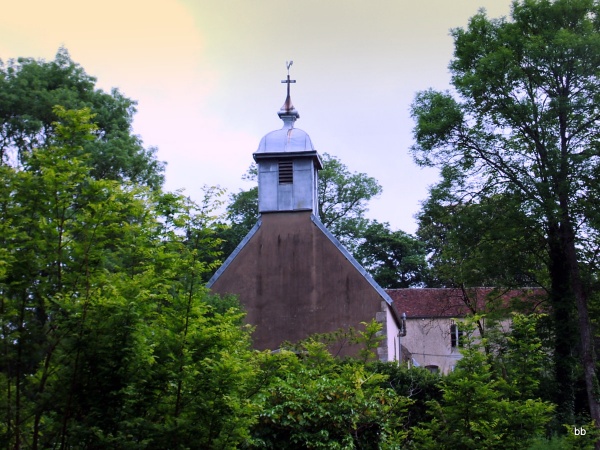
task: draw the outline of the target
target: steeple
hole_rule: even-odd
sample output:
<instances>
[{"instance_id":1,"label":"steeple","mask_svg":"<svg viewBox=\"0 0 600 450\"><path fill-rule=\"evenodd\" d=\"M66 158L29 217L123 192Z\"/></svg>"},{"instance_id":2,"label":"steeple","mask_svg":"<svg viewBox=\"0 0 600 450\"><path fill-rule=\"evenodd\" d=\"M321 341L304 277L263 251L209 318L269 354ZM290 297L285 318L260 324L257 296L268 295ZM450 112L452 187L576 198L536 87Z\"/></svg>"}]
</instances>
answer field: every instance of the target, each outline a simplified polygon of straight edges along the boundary
<instances>
[{"instance_id":1,"label":"steeple","mask_svg":"<svg viewBox=\"0 0 600 450\"><path fill-rule=\"evenodd\" d=\"M291 100L290 91L290 87L291 83L296 83L296 80L290 80L289 68L293 65L293 61L288 61L290 62L286 62L287 72L287 79L280 82L283 83L287 83L287 96L285 101L278 114L281 119L284 120L284 124L286 123L286 119L291 122L292 126L294 121L300 117L299 113L294 107Z\"/></svg>"},{"instance_id":2,"label":"steeple","mask_svg":"<svg viewBox=\"0 0 600 450\"><path fill-rule=\"evenodd\" d=\"M277 115L283 120L283 128L269 133L262 138L257 149L253 156L258 166L259 198L259 212L293 211L310 210L317 214L317 171L322 169L322 162L312 143L308 134L302 130L294 127L295 121L300 117L291 100L290 85L297 81L290 79L289 70L293 62L289 61L286 65L288 71L287 78L281 82L287 84L287 95L285 101Z\"/></svg>"}]
</instances>

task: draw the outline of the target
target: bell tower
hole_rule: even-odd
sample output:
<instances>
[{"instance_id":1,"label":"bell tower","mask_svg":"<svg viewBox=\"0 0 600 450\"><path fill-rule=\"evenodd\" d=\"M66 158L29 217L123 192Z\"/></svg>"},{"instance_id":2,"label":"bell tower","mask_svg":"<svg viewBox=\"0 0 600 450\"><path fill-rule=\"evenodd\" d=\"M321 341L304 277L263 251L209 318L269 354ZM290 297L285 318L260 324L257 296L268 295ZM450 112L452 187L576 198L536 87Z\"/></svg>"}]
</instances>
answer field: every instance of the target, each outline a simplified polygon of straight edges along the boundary
<instances>
[{"instance_id":1,"label":"bell tower","mask_svg":"<svg viewBox=\"0 0 600 450\"><path fill-rule=\"evenodd\" d=\"M278 113L283 122L283 128L271 132L263 137L253 157L258 166L259 213L302 211L311 211L314 215L318 215L317 190L317 173L322 167L322 162L308 134L302 130L294 127L295 122L300 116L292 103L290 95L290 85L297 80L290 80L289 69L294 61L289 61L287 65L288 72L287 79L281 82L287 84L287 98Z\"/></svg>"},{"instance_id":2,"label":"bell tower","mask_svg":"<svg viewBox=\"0 0 600 450\"><path fill-rule=\"evenodd\" d=\"M291 102L290 87L295 81L290 79L289 70L292 63L287 62L287 97L278 114L283 122L282 128L265 134L253 156L258 166L258 194L260 217L255 225L208 282L208 287L215 293L237 295L246 312L245 321L256 328L252 336L254 347L261 350L280 348L283 341L296 342L315 333L330 333L342 328L357 327L374 319L380 321L385 339L381 341L377 352L382 360L397 360L396 341L400 322L392 306L392 300L375 282L353 257L318 219L317 178L322 162L308 134L294 126L299 114ZM341 355L357 355L358 348L343 341L331 352Z\"/></svg>"}]
</instances>

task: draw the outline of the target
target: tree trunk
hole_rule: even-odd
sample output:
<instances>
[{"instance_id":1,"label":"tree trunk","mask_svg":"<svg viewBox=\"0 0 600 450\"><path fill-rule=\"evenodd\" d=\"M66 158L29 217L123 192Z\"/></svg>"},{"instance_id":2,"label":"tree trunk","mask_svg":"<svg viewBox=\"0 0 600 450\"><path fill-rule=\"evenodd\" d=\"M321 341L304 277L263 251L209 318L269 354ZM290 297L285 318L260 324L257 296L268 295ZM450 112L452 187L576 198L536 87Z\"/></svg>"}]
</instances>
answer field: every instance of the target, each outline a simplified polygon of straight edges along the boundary
<instances>
[{"instance_id":1,"label":"tree trunk","mask_svg":"<svg viewBox=\"0 0 600 450\"><path fill-rule=\"evenodd\" d=\"M549 262L549 272L551 280L550 300L552 309L552 318L554 333L554 364L556 387L553 398L557 406L557 418L560 423L574 424L575 415L575 398L576 372L575 367L577 363L576 352L578 345L578 334L574 295L572 291L569 269L565 252L560 240L560 228L558 224L551 224L548 230Z\"/></svg>"},{"instance_id":2,"label":"tree trunk","mask_svg":"<svg viewBox=\"0 0 600 450\"><path fill-rule=\"evenodd\" d=\"M564 221L566 222L563 226L562 238L571 281L571 285L577 306L579 331L581 350L581 360L585 381L591 419L595 422L596 427L600 427L600 405L598 393L598 381L596 373L596 357L594 347L594 339L592 327L590 321L586 293L581 279L575 245L574 233L571 225L569 221ZM600 448L599 442L595 447Z\"/></svg>"}]
</instances>

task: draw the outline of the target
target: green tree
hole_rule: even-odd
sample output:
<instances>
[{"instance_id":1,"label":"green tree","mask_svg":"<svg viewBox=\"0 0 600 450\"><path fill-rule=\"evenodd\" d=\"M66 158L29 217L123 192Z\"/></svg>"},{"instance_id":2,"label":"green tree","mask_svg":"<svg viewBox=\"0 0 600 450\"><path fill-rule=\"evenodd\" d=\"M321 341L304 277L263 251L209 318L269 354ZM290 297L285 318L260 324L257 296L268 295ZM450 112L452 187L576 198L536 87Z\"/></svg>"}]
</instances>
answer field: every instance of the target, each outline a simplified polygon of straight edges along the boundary
<instances>
[{"instance_id":1,"label":"green tree","mask_svg":"<svg viewBox=\"0 0 600 450\"><path fill-rule=\"evenodd\" d=\"M257 222L259 218L258 203L258 187L254 186L248 190L235 193L230 196L230 202L227 207L226 217L228 223L221 226L220 236L223 242L222 251L223 255L227 256L233 252L238 244L240 243Z\"/></svg>"},{"instance_id":2,"label":"green tree","mask_svg":"<svg viewBox=\"0 0 600 450\"><path fill-rule=\"evenodd\" d=\"M257 424L253 427L252 448L290 449L301 448L328 448L332 449L353 448L375 449L384 448L397 448L406 436L403 427L409 400L396 394L394 390L384 386L386 376L367 369L364 364L353 361L342 362L333 358L326 349L324 344L313 341L305 341L302 351L299 355L285 350L273 356L271 378L263 393L265 403Z\"/></svg>"},{"instance_id":3,"label":"green tree","mask_svg":"<svg viewBox=\"0 0 600 450\"><path fill-rule=\"evenodd\" d=\"M467 28L453 30L455 50L450 69L459 100L449 94L430 90L417 94L411 110L416 122L414 156L418 163L442 168L450 176L451 190L458 195L475 203L493 195L514 194L520 200L522 212L537 223L537 228L545 239L552 308L555 324L555 352L558 408L567 420L572 419L573 410L574 384L571 355L579 351L586 387L590 416L600 425L600 408L593 337L588 308L588 294L581 271L582 248L598 244L588 238L596 235L597 210L594 199L598 196L598 146L600 107L600 5L594 0L526 0L513 2L511 19L489 19L483 11L472 17ZM579 336L579 346L572 337Z\"/></svg>"},{"instance_id":4,"label":"green tree","mask_svg":"<svg viewBox=\"0 0 600 450\"><path fill-rule=\"evenodd\" d=\"M212 238L210 204L195 205L179 194L164 193L128 182L94 178L91 157L83 149L87 141L95 139L95 127L89 109L75 111L56 106L53 113L60 119L54 123L46 144L23 155L23 167L0 166L5 182L0 189L1 227L0 280L0 446L8 448L233 448L247 438L249 427L255 420L259 403L253 401L257 391L255 379L259 372L250 343L250 330L242 326L240 309L230 299L225 303L210 297L204 287L205 275L213 266L218 241ZM213 190L207 191L207 203L211 202Z\"/></svg>"},{"instance_id":5,"label":"green tree","mask_svg":"<svg viewBox=\"0 0 600 450\"><path fill-rule=\"evenodd\" d=\"M494 195L473 201L466 201L447 189L447 184L443 181L430 189L430 194L417 217L419 226L416 234L426 248L430 268L427 281L429 287L499 287L510 288L533 287L548 287L547 256L544 237L535 220L529 217L521 210L519 201L506 195Z\"/></svg>"},{"instance_id":6,"label":"green tree","mask_svg":"<svg viewBox=\"0 0 600 450\"><path fill-rule=\"evenodd\" d=\"M323 162L323 168L319 173L317 193L319 217L324 225L351 251L356 248L368 223L365 214L367 210L368 201L380 194L382 189L376 180L364 173L351 172L346 165L342 163L340 159L325 152L322 156Z\"/></svg>"},{"instance_id":7,"label":"green tree","mask_svg":"<svg viewBox=\"0 0 600 450\"><path fill-rule=\"evenodd\" d=\"M22 58L8 61L7 65L0 61L0 164L20 164L33 150L47 145L54 132L54 123L59 119L53 109L57 104L67 109L90 108L97 126L93 132L94 138L83 145L80 154L88 154L92 169L91 175L97 179L125 180L147 185L155 189L163 183L164 164L156 160L156 148L144 148L139 137L132 133L132 122L136 103L126 97L116 88L107 93L95 87L96 79L86 73L81 66L73 62L65 48L60 48L53 61L36 60L31 58Z\"/></svg>"},{"instance_id":8,"label":"green tree","mask_svg":"<svg viewBox=\"0 0 600 450\"><path fill-rule=\"evenodd\" d=\"M90 176L89 157L81 150L86 141L93 139L95 125L91 124L90 110L69 111L57 106L53 112L60 120L53 124L53 132L46 145L23 156L23 170L18 170L6 165L2 166L9 184L2 199L4 223L9 223L13 232L2 237L10 258L2 262L5 269L0 284L2 328L2 355L0 366L5 379L2 396L6 408L3 422L7 424L3 439L7 446L18 448L25 445L35 448L47 447L49 441L64 447L72 418L83 411L80 385L85 369L86 353L83 348L95 310L115 308L115 303L103 295L109 284L107 271L119 258L119 241L127 242L133 228L140 226L141 202L135 198L140 192L132 188L121 188L116 181L95 179ZM118 364L129 348L117 346L124 354L113 354L114 362ZM111 330L114 339L119 339L120 330ZM97 386L106 386L107 381Z\"/></svg>"},{"instance_id":9,"label":"green tree","mask_svg":"<svg viewBox=\"0 0 600 450\"><path fill-rule=\"evenodd\" d=\"M392 231L388 223L381 223L373 221L368 224L356 249L355 254L357 258L380 286L392 289L422 286L426 280L426 271L427 265L425 247L421 242L409 234L402 231Z\"/></svg>"},{"instance_id":10,"label":"green tree","mask_svg":"<svg viewBox=\"0 0 600 450\"><path fill-rule=\"evenodd\" d=\"M507 388L506 380L496 376L488 356L481 348L486 342L475 342L471 336L462 352L463 357L457 364L455 370L441 381L442 399L429 401L431 421L422 423L413 429L413 443L416 449L520 449L524 448L537 437L543 436L545 424L550 420L554 405L536 399L513 397L515 391ZM522 381L528 380L527 375Z\"/></svg>"}]
</instances>

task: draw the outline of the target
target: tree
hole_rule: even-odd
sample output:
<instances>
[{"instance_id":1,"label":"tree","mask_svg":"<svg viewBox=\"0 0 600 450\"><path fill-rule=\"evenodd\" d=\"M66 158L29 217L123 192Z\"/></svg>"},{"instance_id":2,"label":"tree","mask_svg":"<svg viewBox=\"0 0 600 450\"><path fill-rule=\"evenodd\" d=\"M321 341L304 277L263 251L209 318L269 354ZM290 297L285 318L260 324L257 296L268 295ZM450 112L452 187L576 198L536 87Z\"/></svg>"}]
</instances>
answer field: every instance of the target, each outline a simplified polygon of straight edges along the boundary
<instances>
[{"instance_id":1,"label":"tree","mask_svg":"<svg viewBox=\"0 0 600 450\"><path fill-rule=\"evenodd\" d=\"M322 156L323 162L323 169L319 172L318 187L318 207L319 217L324 225L352 252L357 246L367 225L368 221L365 217L368 201L380 194L382 189L376 180L364 173L351 173L347 167L336 157L324 152Z\"/></svg>"},{"instance_id":2,"label":"tree","mask_svg":"<svg viewBox=\"0 0 600 450\"><path fill-rule=\"evenodd\" d=\"M421 241L402 231L392 231L388 223L380 223L372 220L366 227L355 252L357 258L380 286L391 289L414 287L421 285L426 281L426 257L425 248Z\"/></svg>"},{"instance_id":3,"label":"tree","mask_svg":"<svg viewBox=\"0 0 600 450\"><path fill-rule=\"evenodd\" d=\"M90 155L82 149L87 141L95 139L91 110L66 110L58 105L53 111L57 118L45 145L23 155L22 167L0 165L4 183L0 187L0 345L0 446L7 448L207 448L211 447L232 448L247 438L249 426L255 421L259 403L253 401L258 370L250 344L250 330L241 325L242 312L230 298L225 302L211 298L204 288L205 274L211 270L218 242L212 238L210 204L195 205L184 197L119 180L95 179ZM207 191L207 201L213 198L211 190Z\"/></svg>"},{"instance_id":4,"label":"tree","mask_svg":"<svg viewBox=\"0 0 600 450\"><path fill-rule=\"evenodd\" d=\"M564 418L573 417L573 368L563 364L579 348L591 417L600 425L600 408L593 337L588 308L588 295L581 271L583 249L598 245L589 238L597 235L597 208L599 163L600 107L600 5L594 0L526 0L513 3L512 20L487 18L483 11L472 17L467 28L453 30L455 52L450 68L459 101L449 94L429 90L418 94L412 106L412 114L416 121L414 155L419 164L441 167L450 176L451 188L456 195L473 202L499 194L516 194L524 214L535 221L545 240L553 316L555 321L555 355L559 411L571 411ZM579 347L571 337L579 335Z\"/></svg>"},{"instance_id":5,"label":"tree","mask_svg":"<svg viewBox=\"0 0 600 450\"><path fill-rule=\"evenodd\" d=\"M240 191L231 195L226 214L228 224L222 224L221 230L219 235L223 242L222 249L222 255L229 256L257 222L259 218L258 201L258 187L255 186L246 191Z\"/></svg>"},{"instance_id":6,"label":"tree","mask_svg":"<svg viewBox=\"0 0 600 450\"><path fill-rule=\"evenodd\" d=\"M417 235L427 250L430 268L427 283L430 287L452 287L456 288L491 287L516 288L529 287L548 287L546 266L545 241L542 230L538 229L537 222L525 214L518 199L505 194L486 197L476 201L466 200L449 189L443 181L430 189L430 193L417 217L419 225Z\"/></svg>"},{"instance_id":7,"label":"tree","mask_svg":"<svg viewBox=\"0 0 600 450\"><path fill-rule=\"evenodd\" d=\"M67 50L61 47L58 51L54 60L49 62L28 58L10 59L6 65L0 61L0 164L22 164L33 149L47 145L53 134L54 124L58 119L53 109L57 104L67 109L89 108L97 126L93 133L95 139L87 141L80 152L89 154L92 168L92 176L97 179L126 180L147 185L156 190L163 182L164 164L156 160L156 148L144 148L139 137L132 133L132 123L136 102L125 97L117 88L108 93L95 88L96 79L86 73L82 67L72 61Z\"/></svg>"},{"instance_id":8,"label":"tree","mask_svg":"<svg viewBox=\"0 0 600 450\"><path fill-rule=\"evenodd\" d=\"M371 370L363 364L353 361L341 361L333 358L322 343L306 340L299 355L285 350L276 355L272 355L270 363L273 368L267 385L263 392L265 403L257 423L253 426L251 448L271 449L360 448L367 449L394 448L407 436L403 426L406 419L406 409L412 402L385 385L386 376Z\"/></svg>"},{"instance_id":9,"label":"tree","mask_svg":"<svg viewBox=\"0 0 600 450\"><path fill-rule=\"evenodd\" d=\"M506 380L495 376L493 368L488 357L481 349L483 342L477 343L470 338L462 351L463 357L458 362L455 370L439 383L443 393L441 400L433 400L428 403L432 420L420 424L412 430L417 449L522 449L535 438L543 435L545 425L550 419L553 405L536 399L527 398L524 394L508 387ZM539 361L539 347L533 347ZM536 368L528 368L528 376ZM531 380L526 376L521 381Z\"/></svg>"}]
</instances>

